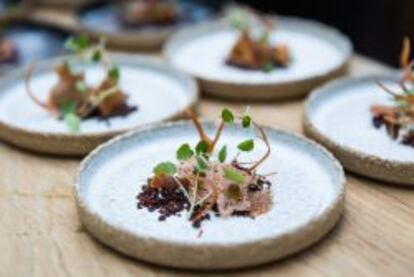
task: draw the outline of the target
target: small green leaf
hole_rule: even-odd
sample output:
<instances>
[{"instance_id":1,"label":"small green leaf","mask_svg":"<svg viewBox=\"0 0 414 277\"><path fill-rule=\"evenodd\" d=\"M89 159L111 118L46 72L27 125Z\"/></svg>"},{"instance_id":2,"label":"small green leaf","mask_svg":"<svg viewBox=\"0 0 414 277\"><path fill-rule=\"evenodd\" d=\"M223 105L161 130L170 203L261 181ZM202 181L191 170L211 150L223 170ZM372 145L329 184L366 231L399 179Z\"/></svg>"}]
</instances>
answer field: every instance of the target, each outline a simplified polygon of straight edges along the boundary
<instances>
[{"instance_id":1,"label":"small green leaf","mask_svg":"<svg viewBox=\"0 0 414 277\"><path fill-rule=\"evenodd\" d=\"M81 121L79 117L74 113L66 113L63 118L65 123L68 127L71 133L76 133L80 131L80 123Z\"/></svg>"},{"instance_id":2,"label":"small green leaf","mask_svg":"<svg viewBox=\"0 0 414 277\"><path fill-rule=\"evenodd\" d=\"M113 81L118 82L120 78L120 72L119 67L114 65L115 66L112 66L108 73L110 78L111 78Z\"/></svg>"},{"instance_id":3,"label":"small green leaf","mask_svg":"<svg viewBox=\"0 0 414 277\"><path fill-rule=\"evenodd\" d=\"M224 145L219 152L218 157L220 162L223 163L225 162L227 155L227 147Z\"/></svg>"},{"instance_id":4,"label":"small green leaf","mask_svg":"<svg viewBox=\"0 0 414 277\"><path fill-rule=\"evenodd\" d=\"M259 38L259 42L265 44L269 43L270 37L270 33L268 31L264 31Z\"/></svg>"},{"instance_id":5,"label":"small green leaf","mask_svg":"<svg viewBox=\"0 0 414 277\"><path fill-rule=\"evenodd\" d=\"M196 170L199 172L205 172L208 168L208 163L206 159L202 156L197 156L197 161Z\"/></svg>"},{"instance_id":6,"label":"small green leaf","mask_svg":"<svg viewBox=\"0 0 414 277\"><path fill-rule=\"evenodd\" d=\"M225 168L224 171L224 178L237 184L243 184L244 182L244 176L238 170L229 168Z\"/></svg>"},{"instance_id":7,"label":"small green leaf","mask_svg":"<svg viewBox=\"0 0 414 277\"><path fill-rule=\"evenodd\" d=\"M102 57L102 51L100 49L96 49L93 53L92 56L92 60L93 62L97 62L101 61Z\"/></svg>"},{"instance_id":8,"label":"small green leaf","mask_svg":"<svg viewBox=\"0 0 414 277\"><path fill-rule=\"evenodd\" d=\"M274 68L274 64L271 62L269 62L265 64L263 68L264 71L267 72L271 72Z\"/></svg>"},{"instance_id":9,"label":"small green leaf","mask_svg":"<svg viewBox=\"0 0 414 277\"><path fill-rule=\"evenodd\" d=\"M66 101L62 103L60 107L60 114L63 116L70 113L76 114L76 103L73 101Z\"/></svg>"},{"instance_id":10,"label":"small green leaf","mask_svg":"<svg viewBox=\"0 0 414 277\"><path fill-rule=\"evenodd\" d=\"M234 121L234 117L231 111L230 110L225 108L225 109L222 110L222 115L221 113L222 119L223 121L227 123L232 123Z\"/></svg>"},{"instance_id":11,"label":"small green leaf","mask_svg":"<svg viewBox=\"0 0 414 277\"><path fill-rule=\"evenodd\" d=\"M196 146L196 151L197 155L202 154L203 154L207 153L208 149L208 145L207 142L203 141L200 141Z\"/></svg>"},{"instance_id":12,"label":"small green leaf","mask_svg":"<svg viewBox=\"0 0 414 277\"><path fill-rule=\"evenodd\" d=\"M72 51L76 52L80 52L84 50L89 47L89 41L88 37L84 34L82 34L76 37L71 37L68 39L66 41L64 45L65 48Z\"/></svg>"},{"instance_id":13,"label":"small green leaf","mask_svg":"<svg viewBox=\"0 0 414 277\"><path fill-rule=\"evenodd\" d=\"M248 29L248 24L249 26L248 19L248 15L246 11L242 9L232 9L228 14L228 20L231 26L237 30L242 31Z\"/></svg>"},{"instance_id":14,"label":"small green leaf","mask_svg":"<svg viewBox=\"0 0 414 277\"><path fill-rule=\"evenodd\" d=\"M244 141L239 144L237 145L239 146L237 146L239 150L247 152L251 151L254 147L254 141L251 139Z\"/></svg>"},{"instance_id":15,"label":"small green leaf","mask_svg":"<svg viewBox=\"0 0 414 277\"><path fill-rule=\"evenodd\" d=\"M251 117L248 115L244 115L242 119L242 126L243 128L247 128L250 127L251 123Z\"/></svg>"},{"instance_id":16,"label":"small green leaf","mask_svg":"<svg viewBox=\"0 0 414 277\"><path fill-rule=\"evenodd\" d=\"M187 160L193 156L194 155L194 151L190 148L189 144L182 144L177 151L176 155L177 159L182 161L183 160Z\"/></svg>"},{"instance_id":17,"label":"small green leaf","mask_svg":"<svg viewBox=\"0 0 414 277\"><path fill-rule=\"evenodd\" d=\"M170 162L164 162L160 163L153 169L153 173L157 176L165 175L169 176L173 176L177 171L177 169L174 163Z\"/></svg>"},{"instance_id":18,"label":"small green leaf","mask_svg":"<svg viewBox=\"0 0 414 277\"><path fill-rule=\"evenodd\" d=\"M87 87L84 81L80 80L78 80L75 84L75 88L77 92L79 92L82 96L86 93L88 88Z\"/></svg>"}]
</instances>

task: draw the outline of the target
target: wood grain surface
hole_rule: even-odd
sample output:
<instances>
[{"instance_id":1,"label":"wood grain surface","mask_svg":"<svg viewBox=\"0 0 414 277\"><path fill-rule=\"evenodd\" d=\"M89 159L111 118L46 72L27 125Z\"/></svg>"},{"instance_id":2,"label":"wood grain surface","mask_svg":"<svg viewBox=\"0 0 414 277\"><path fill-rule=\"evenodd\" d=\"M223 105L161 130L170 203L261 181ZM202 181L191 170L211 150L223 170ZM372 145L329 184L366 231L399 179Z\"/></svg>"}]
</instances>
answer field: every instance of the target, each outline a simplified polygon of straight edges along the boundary
<instances>
[{"instance_id":1,"label":"wood grain surface","mask_svg":"<svg viewBox=\"0 0 414 277\"><path fill-rule=\"evenodd\" d=\"M79 164L80 160L41 156L25 152L0 142L0 276L156 276L188 276L211 275L211 273L193 272L159 267L127 258L103 246L90 237L81 227L77 215L72 190L73 178ZM345 214L338 226L321 242L307 250L282 261L255 268L239 271L224 272L219 275L240 276L410 276L414 275L414 190L383 184L360 177L348 174L346 208ZM251 105L251 112L261 123L282 128L297 133L302 133L302 114L303 100L288 101ZM203 117L214 118L224 105L241 112L247 104L224 102L209 99L201 101L199 109ZM353 59L350 74L359 76L367 74L382 72L388 69L379 64L360 56Z\"/></svg>"}]
</instances>

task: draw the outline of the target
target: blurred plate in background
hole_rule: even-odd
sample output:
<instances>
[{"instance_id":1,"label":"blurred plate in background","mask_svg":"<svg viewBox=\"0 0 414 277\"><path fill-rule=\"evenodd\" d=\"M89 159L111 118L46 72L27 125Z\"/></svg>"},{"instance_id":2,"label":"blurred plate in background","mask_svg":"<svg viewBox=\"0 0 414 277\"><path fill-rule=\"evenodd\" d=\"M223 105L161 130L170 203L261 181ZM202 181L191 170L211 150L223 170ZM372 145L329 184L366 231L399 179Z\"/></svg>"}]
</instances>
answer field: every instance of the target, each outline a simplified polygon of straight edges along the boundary
<instances>
[{"instance_id":1,"label":"blurred plate in background","mask_svg":"<svg viewBox=\"0 0 414 277\"><path fill-rule=\"evenodd\" d=\"M177 22L169 24L158 25L128 26L122 21L122 8L120 2L112 3L108 1L102 1L103 3L88 5L78 11L79 22L81 30L93 36L106 36L109 46L127 49L140 49L144 48L149 49L160 48L169 35L177 29L187 25L205 20L212 17L215 13L215 9L205 1L199 1L183 0L178 2L179 16Z\"/></svg>"}]
</instances>

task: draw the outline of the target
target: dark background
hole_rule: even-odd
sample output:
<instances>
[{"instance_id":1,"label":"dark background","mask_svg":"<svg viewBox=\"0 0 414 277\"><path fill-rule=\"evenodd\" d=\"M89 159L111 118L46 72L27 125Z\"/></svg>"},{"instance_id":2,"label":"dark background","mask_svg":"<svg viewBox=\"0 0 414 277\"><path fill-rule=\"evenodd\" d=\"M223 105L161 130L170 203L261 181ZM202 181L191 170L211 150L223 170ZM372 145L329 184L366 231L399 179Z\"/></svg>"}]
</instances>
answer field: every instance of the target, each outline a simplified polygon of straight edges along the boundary
<instances>
[{"instance_id":1,"label":"dark background","mask_svg":"<svg viewBox=\"0 0 414 277\"><path fill-rule=\"evenodd\" d=\"M406 35L414 40L414 0L317 0L273 0L255 1L243 0L238 2L245 3L265 12L271 12L286 15L294 15L318 20L325 23L336 27L349 36L353 41L356 51L380 60L397 67L402 38Z\"/></svg>"},{"instance_id":2,"label":"dark background","mask_svg":"<svg viewBox=\"0 0 414 277\"><path fill-rule=\"evenodd\" d=\"M249 5L266 13L276 13L284 15L293 15L317 20L336 27L350 37L354 44L356 51L382 61L391 65L398 66L398 59L402 40L404 36L409 36L414 41L414 0L263 0L259 1L247 0L231 1L232 2L238 2ZM198 1L218 7L229 1L217 0L184 0L187 1ZM22 0L0 0L0 9L5 3L14 4Z\"/></svg>"}]
</instances>

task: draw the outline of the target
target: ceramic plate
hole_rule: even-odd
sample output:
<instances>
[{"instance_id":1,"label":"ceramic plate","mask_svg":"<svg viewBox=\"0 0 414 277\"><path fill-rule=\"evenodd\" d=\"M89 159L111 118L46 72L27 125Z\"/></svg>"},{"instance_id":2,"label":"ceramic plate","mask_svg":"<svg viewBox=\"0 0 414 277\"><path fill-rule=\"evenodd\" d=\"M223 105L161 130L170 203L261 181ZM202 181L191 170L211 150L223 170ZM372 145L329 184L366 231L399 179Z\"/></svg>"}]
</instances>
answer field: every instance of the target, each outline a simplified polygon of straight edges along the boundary
<instances>
[{"instance_id":1,"label":"ceramic plate","mask_svg":"<svg viewBox=\"0 0 414 277\"><path fill-rule=\"evenodd\" d=\"M0 81L0 137L13 144L35 151L56 154L81 155L86 153L103 141L115 135L138 126L179 117L185 109L195 104L198 98L198 91L195 82L189 77L151 59L136 55L114 54L112 60L120 66L121 74L120 85L122 89L128 96L128 103L133 106L137 106L138 110L125 117L112 118L108 121L89 119L82 122L80 133L76 134L70 134L64 122L58 120L33 102L26 94L23 78L27 69L21 68L8 75ZM32 88L38 98L46 100L57 78L53 70L55 65L60 64L63 58L58 58L37 64L35 72L31 82ZM104 76L103 68L91 65L79 65L87 67L86 80L88 84L98 84Z\"/></svg>"},{"instance_id":2,"label":"ceramic plate","mask_svg":"<svg viewBox=\"0 0 414 277\"><path fill-rule=\"evenodd\" d=\"M386 93L375 84L377 80L391 88L395 87L395 82L399 79L398 74L386 76L374 76L357 79L353 78L335 81L318 89L312 94L307 102L305 120L305 130L308 135L325 145L334 153L348 170L380 180L409 185L414 185L414 148L392 140L387 134L384 128L378 129L374 127L370 111L370 107L375 104L391 104L391 101Z\"/></svg>"},{"instance_id":3,"label":"ceramic plate","mask_svg":"<svg viewBox=\"0 0 414 277\"><path fill-rule=\"evenodd\" d=\"M290 17L278 16L275 20L276 28L271 37L271 41L287 44L291 52L293 62L287 69L276 69L269 73L253 71L230 67L224 63L227 56L238 37L238 33L232 30L225 20L214 21L198 25L182 31L173 36L168 42L164 50L167 60L175 67L196 77L201 81L202 89L208 93L214 96L243 100L274 99L293 97L303 95L315 86L329 79L344 73L352 52L352 47L348 38L334 29L316 22Z\"/></svg>"},{"instance_id":4,"label":"ceramic plate","mask_svg":"<svg viewBox=\"0 0 414 277\"><path fill-rule=\"evenodd\" d=\"M184 0L179 2L180 8L183 15L180 19L178 23L167 26L158 26L128 27L124 26L121 21L121 11L119 5L105 1L102 3L87 6L78 12L79 19L82 29L91 35L98 36L104 36L108 39L108 43L114 47L131 49L144 48L152 49L157 48L159 49L168 36L177 29L186 25L203 20L212 16L213 12L212 8L208 5L195 1Z\"/></svg>"},{"instance_id":5,"label":"ceramic plate","mask_svg":"<svg viewBox=\"0 0 414 277\"><path fill-rule=\"evenodd\" d=\"M76 196L80 219L91 234L103 243L127 255L153 263L177 267L201 269L216 269L245 267L276 260L301 250L321 239L335 224L342 213L344 197L344 175L341 167L331 154L313 142L279 130L265 127L272 149L271 157L259 168L259 173L278 172L270 180L272 184L273 207L267 214L259 216L254 219L245 217L216 218L202 223L203 234L199 236L199 229L193 228L184 215L180 217L171 217L163 222L159 222L157 213L151 213L146 210L138 210L136 197L142 186L151 175L153 166L164 160L174 160L176 148L184 141L194 145L198 140L196 129L187 121L183 121L147 127L116 138L101 146L82 162L76 182ZM220 140L228 145L235 145L240 141L253 134L240 127L228 127ZM244 157L249 160L254 160L264 153L265 146L258 143L254 152ZM205 122L208 133L212 134L217 124ZM230 158L236 153L236 149L228 148Z\"/></svg>"}]
</instances>

